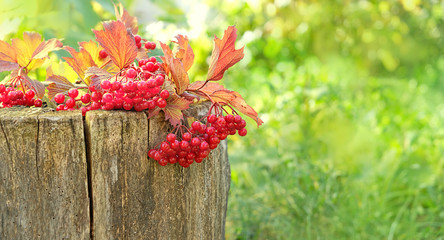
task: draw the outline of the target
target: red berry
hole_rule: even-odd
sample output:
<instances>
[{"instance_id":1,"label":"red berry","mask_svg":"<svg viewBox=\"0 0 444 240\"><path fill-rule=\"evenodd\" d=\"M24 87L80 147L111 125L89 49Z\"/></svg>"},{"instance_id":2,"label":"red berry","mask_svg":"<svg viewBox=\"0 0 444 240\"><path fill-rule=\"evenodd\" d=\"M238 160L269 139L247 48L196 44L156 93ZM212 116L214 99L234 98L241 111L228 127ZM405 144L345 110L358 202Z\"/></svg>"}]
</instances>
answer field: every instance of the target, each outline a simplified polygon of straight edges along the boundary
<instances>
[{"instance_id":1,"label":"red berry","mask_svg":"<svg viewBox=\"0 0 444 240\"><path fill-rule=\"evenodd\" d=\"M140 42L138 43L136 43L137 48L141 48L142 47L142 43Z\"/></svg>"},{"instance_id":2,"label":"red berry","mask_svg":"<svg viewBox=\"0 0 444 240\"><path fill-rule=\"evenodd\" d=\"M164 91L163 89L160 93L160 97L164 99L167 99L170 95L169 91L164 89Z\"/></svg>"},{"instance_id":3,"label":"red berry","mask_svg":"<svg viewBox=\"0 0 444 240\"><path fill-rule=\"evenodd\" d=\"M194 146L200 146L201 144L201 140L199 138L195 137L191 140L191 145Z\"/></svg>"},{"instance_id":4,"label":"red berry","mask_svg":"<svg viewBox=\"0 0 444 240\"><path fill-rule=\"evenodd\" d=\"M85 93L87 94L84 94L81 98L82 103L86 104L90 102L91 100L91 95L89 93Z\"/></svg>"},{"instance_id":5,"label":"red berry","mask_svg":"<svg viewBox=\"0 0 444 240\"><path fill-rule=\"evenodd\" d=\"M111 88L111 82L108 80L103 80L101 83L101 85L102 89L107 90Z\"/></svg>"},{"instance_id":6,"label":"red berry","mask_svg":"<svg viewBox=\"0 0 444 240\"><path fill-rule=\"evenodd\" d=\"M5 92L6 88L4 84L0 84L0 93L1 93Z\"/></svg>"},{"instance_id":7,"label":"red berry","mask_svg":"<svg viewBox=\"0 0 444 240\"><path fill-rule=\"evenodd\" d=\"M165 108L167 104L166 100L162 98L160 98L156 103L159 108Z\"/></svg>"},{"instance_id":8,"label":"red berry","mask_svg":"<svg viewBox=\"0 0 444 240\"><path fill-rule=\"evenodd\" d=\"M127 78L134 79L137 75L137 71L132 68L131 68L127 70L126 75Z\"/></svg>"},{"instance_id":9,"label":"red berry","mask_svg":"<svg viewBox=\"0 0 444 240\"><path fill-rule=\"evenodd\" d=\"M237 116L234 116L234 122L236 123L240 123L242 119L243 118L239 115L235 115Z\"/></svg>"},{"instance_id":10,"label":"red berry","mask_svg":"<svg viewBox=\"0 0 444 240\"><path fill-rule=\"evenodd\" d=\"M210 136L212 136L214 133L215 135L216 129L213 127L209 127L206 129L206 133Z\"/></svg>"},{"instance_id":11,"label":"red berry","mask_svg":"<svg viewBox=\"0 0 444 240\"><path fill-rule=\"evenodd\" d=\"M34 102L34 106L37 107L42 107L42 103L43 104L41 99L36 99Z\"/></svg>"},{"instance_id":12,"label":"red berry","mask_svg":"<svg viewBox=\"0 0 444 240\"><path fill-rule=\"evenodd\" d=\"M103 49L99 52L99 58L102 58L103 59L107 57L108 56L107 52Z\"/></svg>"},{"instance_id":13,"label":"red berry","mask_svg":"<svg viewBox=\"0 0 444 240\"><path fill-rule=\"evenodd\" d=\"M25 94L25 97L28 99L32 99L35 95L35 94L34 90L30 89L28 89ZM0 87L1 89L1 85Z\"/></svg>"},{"instance_id":14,"label":"red berry","mask_svg":"<svg viewBox=\"0 0 444 240\"><path fill-rule=\"evenodd\" d=\"M56 103L60 104L64 102L65 100L65 95L61 93L59 93L55 95L54 100Z\"/></svg>"},{"instance_id":15,"label":"red berry","mask_svg":"<svg viewBox=\"0 0 444 240\"><path fill-rule=\"evenodd\" d=\"M68 94L68 96L75 99L78 95L79 94L78 89L74 88L70 88L72 89L69 89Z\"/></svg>"},{"instance_id":16,"label":"red berry","mask_svg":"<svg viewBox=\"0 0 444 240\"><path fill-rule=\"evenodd\" d=\"M141 37L139 35L135 35L134 38L136 43L139 43L141 41Z\"/></svg>"},{"instance_id":17,"label":"red berry","mask_svg":"<svg viewBox=\"0 0 444 240\"><path fill-rule=\"evenodd\" d=\"M105 93L102 98L102 102L107 103L111 103L113 101L113 97L112 94L108 93Z\"/></svg>"},{"instance_id":18,"label":"red berry","mask_svg":"<svg viewBox=\"0 0 444 240\"><path fill-rule=\"evenodd\" d=\"M176 135L172 133L168 134L166 138L168 142L173 143L176 139Z\"/></svg>"},{"instance_id":19,"label":"red berry","mask_svg":"<svg viewBox=\"0 0 444 240\"><path fill-rule=\"evenodd\" d=\"M204 141L202 141L200 145L200 150L203 151L208 149L209 147L209 146L208 142Z\"/></svg>"},{"instance_id":20,"label":"red berry","mask_svg":"<svg viewBox=\"0 0 444 240\"><path fill-rule=\"evenodd\" d=\"M121 83L118 81L114 81L111 86L111 90L116 91L120 89L121 87Z\"/></svg>"},{"instance_id":21,"label":"red berry","mask_svg":"<svg viewBox=\"0 0 444 240\"><path fill-rule=\"evenodd\" d=\"M159 77L158 75L155 79L155 84L158 86L162 86L164 82L164 77L163 77L159 75Z\"/></svg>"},{"instance_id":22,"label":"red berry","mask_svg":"<svg viewBox=\"0 0 444 240\"><path fill-rule=\"evenodd\" d=\"M186 141L190 141L192 137L193 136L189 133L187 132L183 134L182 139Z\"/></svg>"},{"instance_id":23,"label":"red berry","mask_svg":"<svg viewBox=\"0 0 444 240\"><path fill-rule=\"evenodd\" d=\"M247 130L245 128L241 128L243 129L238 130L238 134L241 136L245 136L247 134Z\"/></svg>"},{"instance_id":24,"label":"red berry","mask_svg":"<svg viewBox=\"0 0 444 240\"><path fill-rule=\"evenodd\" d=\"M67 100L65 105L69 108L73 108L75 105L75 100L72 98L68 98L68 100Z\"/></svg>"},{"instance_id":25,"label":"red berry","mask_svg":"<svg viewBox=\"0 0 444 240\"><path fill-rule=\"evenodd\" d=\"M180 148L183 150L187 149L189 146L189 142L188 142L184 140L183 139L180 143Z\"/></svg>"},{"instance_id":26,"label":"red berry","mask_svg":"<svg viewBox=\"0 0 444 240\"><path fill-rule=\"evenodd\" d=\"M217 117L215 115L211 114L207 117L207 121L210 123L215 123L217 119Z\"/></svg>"},{"instance_id":27,"label":"red berry","mask_svg":"<svg viewBox=\"0 0 444 240\"><path fill-rule=\"evenodd\" d=\"M64 106L65 107L62 103L60 106L59 104L56 108L56 111L59 111L64 110Z\"/></svg>"},{"instance_id":28,"label":"red berry","mask_svg":"<svg viewBox=\"0 0 444 240\"><path fill-rule=\"evenodd\" d=\"M154 155L157 151L154 149L150 149L152 150L149 150L148 154L149 158L150 158L154 159Z\"/></svg>"},{"instance_id":29,"label":"red berry","mask_svg":"<svg viewBox=\"0 0 444 240\"><path fill-rule=\"evenodd\" d=\"M93 92L91 96L92 101L97 102L101 100L102 98L102 94L99 92Z\"/></svg>"}]
</instances>

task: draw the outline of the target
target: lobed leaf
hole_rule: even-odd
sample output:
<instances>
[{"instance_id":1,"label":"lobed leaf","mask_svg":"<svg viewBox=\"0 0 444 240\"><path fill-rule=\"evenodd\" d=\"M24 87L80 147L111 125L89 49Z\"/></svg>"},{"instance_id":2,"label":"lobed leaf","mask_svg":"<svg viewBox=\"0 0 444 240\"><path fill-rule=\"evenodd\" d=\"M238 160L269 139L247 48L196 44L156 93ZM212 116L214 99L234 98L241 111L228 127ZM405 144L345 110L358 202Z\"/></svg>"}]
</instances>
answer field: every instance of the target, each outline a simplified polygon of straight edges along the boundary
<instances>
[{"instance_id":1,"label":"lobed leaf","mask_svg":"<svg viewBox=\"0 0 444 240\"><path fill-rule=\"evenodd\" d=\"M88 51L81 47L78 53L74 48L67 46L64 48L70 53L72 57L65 57L63 58L71 67L78 75L80 79L81 79L88 85L90 84L90 80L85 77L85 71L89 68L93 66L97 66L93 60L91 56Z\"/></svg>"},{"instance_id":2,"label":"lobed leaf","mask_svg":"<svg viewBox=\"0 0 444 240\"><path fill-rule=\"evenodd\" d=\"M52 82L48 85L47 90L48 88L48 98L51 99L58 93L62 93L67 91L70 89L75 87L73 83L71 83L68 79L63 76L57 75L52 75L47 78L47 82L48 81Z\"/></svg>"},{"instance_id":3,"label":"lobed leaf","mask_svg":"<svg viewBox=\"0 0 444 240\"><path fill-rule=\"evenodd\" d=\"M0 72L6 71L10 71L16 69L20 68L19 67L19 65L17 63L8 61L0 60Z\"/></svg>"},{"instance_id":4,"label":"lobed leaf","mask_svg":"<svg viewBox=\"0 0 444 240\"><path fill-rule=\"evenodd\" d=\"M188 40L187 36L179 35L176 36L176 37L178 46L179 46L179 50L177 51L175 56L182 62L186 71L190 69L193 64L194 60L194 54L192 49L188 41Z\"/></svg>"},{"instance_id":5,"label":"lobed leaf","mask_svg":"<svg viewBox=\"0 0 444 240\"><path fill-rule=\"evenodd\" d=\"M90 85L95 86L96 89L100 90L101 88L100 84L103 80L108 79L112 77L112 74L105 70L94 66L94 67L87 68L89 69L85 72L85 77L91 77L91 81Z\"/></svg>"},{"instance_id":6,"label":"lobed leaf","mask_svg":"<svg viewBox=\"0 0 444 240\"><path fill-rule=\"evenodd\" d=\"M189 85L189 80L188 75L182 63L179 59L173 57L173 54L170 48L165 44L161 42L160 41L160 45L165 56L161 59L165 62L162 66L165 70L165 72L170 73L176 88L176 93L179 95L183 93L187 88Z\"/></svg>"},{"instance_id":7,"label":"lobed leaf","mask_svg":"<svg viewBox=\"0 0 444 240\"><path fill-rule=\"evenodd\" d=\"M35 59L39 59L48 57L49 52L61 49L63 45L59 40L55 39L51 39L40 43L39 45L34 51L32 55L32 58Z\"/></svg>"},{"instance_id":8,"label":"lobed leaf","mask_svg":"<svg viewBox=\"0 0 444 240\"><path fill-rule=\"evenodd\" d=\"M221 102L232 106L239 111L249 117L256 121L259 127L263 122L258 116L257 112L251 107L247 104L240 94L234 91L228 90L224 88L224 86L214 82L197 81L190 85L190 86L187 90L192 92L202 97L211 101L217 102Z\"/></svg>"},{"instance_id":9,"label":"lobed leaf","mask_svg":"<svg viewBox=\"0 0 444 240\"><path fill-rule=\"evenodd\" d=\"M23 73L19 76L21 76L22 83L29 89L31 89L35 91L37 97L42 99L45 93L45 86L40 82L36 80L30 79L29 76Z\"/></svg>"},{"instance_id":10,"label":"lobed leaf","mask_svg":"<svg viewBox=\"0 0 444 240\"><path fill-rule=\"evenodd\" d=\"M220 39L215 36L213 49L210 61L210 64L207 76L207 80L212 81L220 80L223 76L224 72L229 68L238 62L244 57L243 48L235 50L235 41L237 37L237 30L234 26L230 26L226 31L225 29L224 35L222 39Z\"/></svg>"},{"instance_id":11,"label":"lobed leaf","mask_svg":"<svg viewBox=\"0 0 444 240\"><path fill-rule=\"evenodd\" d=\"M117 20L118 20L124 23L125 27L131 31L133 33L132 34L136 35L138 31L138 22L136 17L130 15L120 2L119 4L114 4L115 15L116 15Z\"/></svg>"},{"instance_id":12,"label":"lobed leaf","mask_svg":"<svg viewBox=\"0 0 444 240\"><path fill-rule=\"evenodd\" d=\"M165 115L165 119L170 121L170 123L174 126L180 124L180 121L183 120L183 115L182 110L188 109L190 104L193 102L185 99L185 98L180 97L176 97L171 101L169 101L166 107L161 110L164 111Z\"/></svg>"},{"instance_id":13,"label":"lobed leaf","mask_svg":"<svg viewBox=\"0 0 444 240\"><path fill-rule=\"evenodd\" d=\"M101 46L105 49L109 56L116 66L122 69L126 67L134 61L137 56L137 47L133 35L126 28L124 24L120 21L109 21L103 23L104 30L93 30L97 40Z\"/></svg>"}]
</instances>

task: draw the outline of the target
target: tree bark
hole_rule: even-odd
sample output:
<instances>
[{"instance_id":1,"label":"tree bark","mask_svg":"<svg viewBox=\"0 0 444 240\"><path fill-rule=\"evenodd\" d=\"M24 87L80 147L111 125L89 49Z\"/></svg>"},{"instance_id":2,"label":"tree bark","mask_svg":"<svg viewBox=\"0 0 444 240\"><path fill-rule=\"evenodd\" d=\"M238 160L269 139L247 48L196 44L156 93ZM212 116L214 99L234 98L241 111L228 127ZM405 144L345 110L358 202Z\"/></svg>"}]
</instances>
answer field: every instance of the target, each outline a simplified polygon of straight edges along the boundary
<instances>
[{"instance_id":1,"label":"tree bark","mask_svg":"<svg viewBox=\"0 0 444 240\"><path fill-rule=\"evenodd\" d=\"M121 111L89 111L84 119L79 112L52 112L44 109L26 108L0 109L0 202L0 239L223 239L228 195L230 183L230 170L225 140L200 164L195 163L185 169L176 164L163 167L147 156L148 149L163 141L170 129L162 114L148 120L145 113ZM188 115L199 117L207 110L207 106L196 106L188 111Z\"/></svg>"}]
</instances>

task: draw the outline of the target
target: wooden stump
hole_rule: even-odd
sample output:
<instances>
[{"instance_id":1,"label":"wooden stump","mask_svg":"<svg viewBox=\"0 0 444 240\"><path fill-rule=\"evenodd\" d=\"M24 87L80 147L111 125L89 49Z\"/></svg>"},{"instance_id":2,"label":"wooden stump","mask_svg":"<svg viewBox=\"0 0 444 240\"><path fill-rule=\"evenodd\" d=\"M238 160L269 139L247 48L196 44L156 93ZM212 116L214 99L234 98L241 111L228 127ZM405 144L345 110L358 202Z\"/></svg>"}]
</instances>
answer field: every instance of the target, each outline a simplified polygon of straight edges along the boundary
<instances>
[{"instance_id":1,"label":"wooden stump","mask_svg":"<svg viewBox=\"0 0 444 240\"><path fill-rule=\"evenodd\" d=\"M168 125L161 114L149 121L144 113L117 111L90 111L84 119L79 112L53 112L44 109L26 108L0 109L0 239L223 239L230 178L230 170L226 150L226 142L222 142L218 148L212 151L209 157L199 164L193 164L187 169L174 165L162 166L147 157L147 150L164 139L168 131ZM188 113L196 115L202 114L202 107L196 107Z\"/></svg>"}]
</instances>

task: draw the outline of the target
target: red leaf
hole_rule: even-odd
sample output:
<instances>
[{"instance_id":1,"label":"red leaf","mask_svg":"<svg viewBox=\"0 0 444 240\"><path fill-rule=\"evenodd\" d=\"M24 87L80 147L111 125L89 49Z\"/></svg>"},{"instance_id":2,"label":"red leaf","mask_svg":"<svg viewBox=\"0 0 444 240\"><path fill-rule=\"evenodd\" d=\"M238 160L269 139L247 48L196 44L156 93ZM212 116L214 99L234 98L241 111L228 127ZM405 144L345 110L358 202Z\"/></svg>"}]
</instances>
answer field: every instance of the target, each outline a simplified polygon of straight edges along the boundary
<instances>
[{"instance_id":1,"label":"red leaf","mask_svg":"<svg viewBox=\"0 0 444 240\"><path fill-rule=\"evenodd\" d=\"M211 57L209 69L207 76L207 80L219 80L222 78L225 71L239 61L244 57L243 48L235 50L235 41L237 36L236 32L237 30L234 26L230 26L226 31L225 29L224 35L222 39L215 37L214 42L214 46Z\"/></svg>"},{"instance_id":2,"label":"red leaf","mask_svg":"<svg viewBox=\"0 0 444 240\"><path fill-rule=\"evenodd\" d=\"M100 84L103 80L108 79L112 76L112 74L105 70L97 67L90 67L85 73L85 77L90 77L91 75L91 81L90 85L95 86L96 89L98 90L102 89L101 88Z\"/></svg>"},{"instance_id":3,"label":"red leaf","mask_svg":"<svg viewBox=\"0 0 444 240\"><path fill-rule=\"evenodd\" d=\"M67 57L64 57L64 59L73 69L82 80L88 85L89 85L89 79L85 79L85 72L89 67L96 66L96 65L91 56L84 48L80 47L79 52L77 52L74 48L67 46L64 48L70 53L72 57L71 58Z\"/></svg>"},{"instance_id":4,"label":"red leaf","mask_svg":"<svg viewBox=\"0 0 444 240\"><path fill-rule=\"evenodd\" d=\"M114 4L114 7L117 20L122 21L128 30L129 28L131 32L132 32L132 34L136 35L138 31L138 22L136 17L131 16L123 6L120 2L118 5Z\"/></svg>"},{"instance_id":5,"label":"red leaf","mask_svg":"<svg viewBox=\"0 0 444 240\"><path fill-rule=\"evenodd\" d=\"M172 78L175 85L177 94L179 95L183 93L187 88L189 84L189 80L188 75L184 67L184 66L180 60L176 58L174 58L171 50L167 45L161 42L160 43L161 47L164 54L164 57L161 59L164 61L163 68L164 68L166 72L170 72Z\"/></svg>"},{"instance_id":6,"label":"red leaf","mask_svg":"<svg viewBox=\"0 0 444 240\"><path fill-rule=\"evenodd\" d=\"M105 50L108 54L112 61L121 69L125 68L134 61L137 55L137 47L133 35L126 28L124 24L120 21L109 21L103 23L104 30L93 30L96 37L96 39Z\"/></svg>"},{"instance_id":7,"label":"red leaf","mask_svg":"<svg viewBox=\"0 0 444 240\"><path fill-rule=\"evenodd\" d=\"M48 77L47 80L48 81L53 82L49 84L47 88L48 90L48 98L51 99L58 93L62 93L67 91L70 89L75 87L71 82L64 77L62 76L56 75L52 75Z\"/></svg>"},{"instance_id":8,"label":"red leaf","mask_svg":"<svg viewBox=\"0 0 444 240\"><path fill-rule=\"evenodd\" d=\"M174 42L179 45L179 50L177 51L175 56L182 62L186 71L188 71L191 67L194 61L194 54L192 49L188 42L188 40L187 36L180 35L176 36L178 42Z\"/></svg>"},{"instance_id":9,"label":"red leaf","mask_svg":"<svg viewBox=\"0 0 444 240\"><path fill-rule=\"evenodd\" d=\"M165 119L170 121L170 123L174 126L180 124L180 121L183 120L183 115L182 110L188 109L190 104L193 102L189 101L184 98L183 98L178 97L173 100L168 102L167 106L161 110L165 112Z\"/></svg>"},{"instance_id":10,"label":"red leaf","mask_svg":"<svg viewBox=\"0 0 444 240\"><path fill-rule=\"evenodd\" d=\"M31 89L35 91L36 95L38 98L42 98L44 96L45 90L45 86L40 82L39 81L30 79L26 74L22 74L21 76L20 74L23 84L29 89Z\"/></svg>"},{"instance_id":11,"label":"red leaf","mask_svg":"<svg viewBox=\"0 0 444 240\"><path fill-rule=\"evenodd\" d=\"M187 90L192 92L202 97L211 101L218 102L222 102L230 105L242 113L256 121L259 127L263 122L258 116L257 112L247 104L240 94L234 91L228 90L221 85L217 83L211 82L206 83L202 81L197 81L192 84Z\"/></svg>"}]
</instances>

